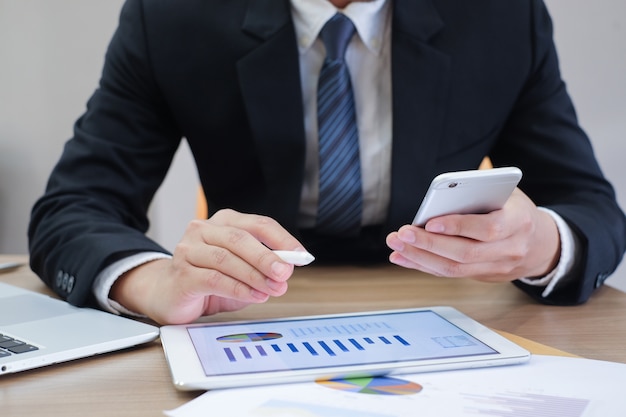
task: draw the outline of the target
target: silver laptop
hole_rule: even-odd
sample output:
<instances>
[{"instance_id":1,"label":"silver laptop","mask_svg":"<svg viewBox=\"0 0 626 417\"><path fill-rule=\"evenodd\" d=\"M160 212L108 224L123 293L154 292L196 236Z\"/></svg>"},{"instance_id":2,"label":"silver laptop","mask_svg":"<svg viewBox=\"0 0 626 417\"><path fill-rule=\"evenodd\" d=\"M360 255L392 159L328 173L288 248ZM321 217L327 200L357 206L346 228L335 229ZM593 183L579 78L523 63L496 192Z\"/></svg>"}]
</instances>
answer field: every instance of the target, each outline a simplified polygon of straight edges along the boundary
<instances>
[{"instance_id":1,"label":"silver laptop","mask_svg":"<svg viewBox=\"0 0 626 417\"><path fill-rule=\"evenodd\" d=\"M7 374L113 351L152 341L160 335L157 327L94 309L75 307L63 301L4 283L0 283L0 375Z\"/></svg>"}]
</instances>

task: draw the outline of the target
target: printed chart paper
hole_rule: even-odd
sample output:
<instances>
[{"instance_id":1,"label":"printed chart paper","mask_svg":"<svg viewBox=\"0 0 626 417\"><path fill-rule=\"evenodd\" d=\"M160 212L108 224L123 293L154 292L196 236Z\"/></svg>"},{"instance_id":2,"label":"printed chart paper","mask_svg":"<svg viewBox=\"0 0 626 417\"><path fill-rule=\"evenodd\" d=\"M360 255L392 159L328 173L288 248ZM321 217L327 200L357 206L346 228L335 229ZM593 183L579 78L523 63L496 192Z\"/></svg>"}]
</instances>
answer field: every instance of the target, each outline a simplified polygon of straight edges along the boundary
<instances>
[{"instance_id":1,"label":"printed chart paper","mask_svg":"<svg viewBox=\"0 0 626 417\"><path fill-rule=\"evenodd\" d=\"M557 415L561 417L622 417L626 415L626 396L623 391L626 384L626 364L565 357L535 355L528 363L520 365L384 377L242 388L210 391L177 409L164 412L168 417L188 417L205 416L215 412L224 417L280 416L333 417L357 415L361 417L468 416L544 417Z\"/></svg>"}]
</instances>

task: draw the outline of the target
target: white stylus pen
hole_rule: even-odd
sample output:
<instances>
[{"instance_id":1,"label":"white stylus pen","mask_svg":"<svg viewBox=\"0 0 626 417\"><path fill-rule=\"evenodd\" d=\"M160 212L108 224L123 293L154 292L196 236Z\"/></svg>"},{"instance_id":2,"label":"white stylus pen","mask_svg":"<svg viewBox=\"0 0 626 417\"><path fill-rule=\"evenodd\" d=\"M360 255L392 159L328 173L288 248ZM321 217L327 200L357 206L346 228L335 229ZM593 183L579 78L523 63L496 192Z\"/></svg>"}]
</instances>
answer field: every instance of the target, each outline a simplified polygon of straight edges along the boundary
<instances>
[{"instance_id":1,"label":"white stylus pen","mask_svg":"<svg viewBox=\"0 0 626 417\"><path fill-rule=\"evenodd\" d=\"M304 251L290 251L274 250L273 252L281 258L285 262L293 264L297 266L302 266L307 265L315 259L313 255L308 252Z\"/></svg>"}]
</instances>

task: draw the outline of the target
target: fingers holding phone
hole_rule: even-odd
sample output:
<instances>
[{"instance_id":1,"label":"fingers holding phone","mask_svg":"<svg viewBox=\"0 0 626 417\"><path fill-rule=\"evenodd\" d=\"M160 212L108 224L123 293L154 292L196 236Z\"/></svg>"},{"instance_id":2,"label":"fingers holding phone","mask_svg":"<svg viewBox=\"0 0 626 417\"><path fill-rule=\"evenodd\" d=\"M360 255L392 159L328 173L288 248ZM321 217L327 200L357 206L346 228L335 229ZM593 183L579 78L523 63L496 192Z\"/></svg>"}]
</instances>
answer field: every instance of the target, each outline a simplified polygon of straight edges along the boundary
<instances>
[{"instance_id":1,"label":"fingers holding phone","mask_svg":"<svg viewBox=\"0 0 626 417\"><path fill-rule=\"evenodd\" d=\"M484 173L475 171L445 174L435 179L415 217L414 224L405 226L387 236L387 245L395 251L389 256L392 263L440 276L455 277L465 277L490 281L500 281L539 275L548 272L558 259L559 249L558 231L551 217L538 209L532 201L520 190L515 188L522 173L515 168L489 170Z\"/></svg>"}]
</instances>

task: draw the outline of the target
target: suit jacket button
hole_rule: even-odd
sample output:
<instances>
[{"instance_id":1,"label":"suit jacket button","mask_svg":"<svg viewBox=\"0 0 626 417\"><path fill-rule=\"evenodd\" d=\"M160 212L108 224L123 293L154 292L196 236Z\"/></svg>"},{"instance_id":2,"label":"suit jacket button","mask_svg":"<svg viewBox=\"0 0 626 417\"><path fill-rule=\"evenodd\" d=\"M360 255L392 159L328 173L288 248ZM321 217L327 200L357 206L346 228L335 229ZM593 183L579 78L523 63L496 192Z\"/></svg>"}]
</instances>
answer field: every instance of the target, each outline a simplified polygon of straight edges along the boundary
<instances>
[{"instance_id":1,"label":"suit jacket button","mask_svg":"<svg viewBox=\"0 0 626 417\"><path fill-rule=\"evenodd\" d=\"M75 283L75 277L72 275L71 277L70 275L67 284L67 288L66 290L68 294L71 293L74 287Z\"/></svg>"},{"instance_id":2,"label":"suit jacket button","mask_svg":"<svg viewBox=\"0 0 626 417\"><path fill-rule=\"evenodd\" d=\"M64 291L67 291L69 276L69 274L64 272L62 280L62 284L61 286Z\"/></svg>"},{"instance_id":3,"label":"suit jacket button","mask_svg":"<svg viewBox=\"0 0 626 417\"><path fill-rule=\"evenodd\" d=\"M60 288L62 287L63 277L64 274L62 270L59 270L56 277L55 282L56 287Z\"/></svg>"}]
</instances>

